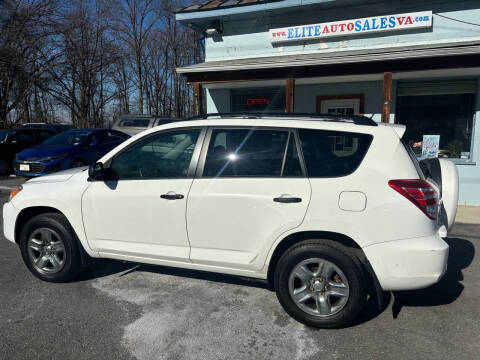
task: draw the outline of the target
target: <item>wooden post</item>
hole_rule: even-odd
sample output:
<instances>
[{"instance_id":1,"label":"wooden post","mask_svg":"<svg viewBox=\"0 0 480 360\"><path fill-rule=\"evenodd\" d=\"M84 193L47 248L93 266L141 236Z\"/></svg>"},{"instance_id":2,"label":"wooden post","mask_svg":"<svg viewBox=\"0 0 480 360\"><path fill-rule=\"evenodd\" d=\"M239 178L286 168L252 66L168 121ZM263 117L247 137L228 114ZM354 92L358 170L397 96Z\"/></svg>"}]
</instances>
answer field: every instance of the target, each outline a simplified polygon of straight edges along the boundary
<instances>
[{"instance_id":1,"label":"wooden post","mask_svg":"<svg viewBox=\"0 0 480 360\"><path fill-rule=\"evenodd\" d=\"M384 74L383 85L383 93L382 112L381 121L384 123L389 123L390 121L391 99L392 77L392 72L385 72Z\"/></svg>"},{"instance_id":2,"label":"wooden post","mask_svg":"<svg viewBox=\"0 0 480 360\"><path fill-rule=\"evenodd\" d=\"M204 114L203 97L202 87L200 83L196 82L197 83L193 83L194 107L195 115L202 115Z\"/></svg>"},{"instance_id":3,"label":"wooden post","mask_svg":"<svg viewBox=\"0 0 480 360\"><path fill-rule=\"evenodd\" d=\"M287 78L286 81L286 98L285 111L286 113L290 113L294 112L294 101L295 83L295 79L293 78Z\"/></svg>"}]
</instances>

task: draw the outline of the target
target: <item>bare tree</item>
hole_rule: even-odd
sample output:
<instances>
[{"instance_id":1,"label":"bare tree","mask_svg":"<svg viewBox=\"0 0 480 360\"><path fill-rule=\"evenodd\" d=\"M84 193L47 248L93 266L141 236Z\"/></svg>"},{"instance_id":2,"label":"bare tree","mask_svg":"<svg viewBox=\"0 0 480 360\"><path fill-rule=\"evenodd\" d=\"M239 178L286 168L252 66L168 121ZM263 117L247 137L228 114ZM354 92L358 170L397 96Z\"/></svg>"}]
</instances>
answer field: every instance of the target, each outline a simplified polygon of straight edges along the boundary
<instances>
[{"instance_id":1,"label":"bare tree","mask_svg":"<svg viewBox=\"0 0 480 360\"><path fill-rule=\"evenodd\" d=\"M49 87L50 93L61 103L70 110L73 124L80 127L103 126L103 113L105 105L115 97L115 93L105 93L105 83L110 81L111 67L117 60L116 49L113 42L108 38L109 25L106 21L108 8L105 2L97 0L90 4L80 0L74 0L71 7L56 24L58 46L63 51L60 59L50 71L53 81L53 86Z\"/></svg>"},{"instance_id":2,"label":"bare tree","mask_svg":"<svg viewBox=\"0 0 480 360\"><path fill-rule=\"evenodd\" d=\"M51 34L51 27L52 15L57 4L54 0L1 0L0 6L0 127L8 126L9 120L14 123L20 121L23 117L30 118L31 95L34 94L34 111L39 112L41 108L40 98L44 95L38 94L38 88L33 89L41 82L46 70L55 60L57 53L49 45Z\"/></svg>"},{"instance_id":3,"label":"bare tree","mask_svg":"<svg viewBox=\"0 0 480 360\"><path fill-rule=\"evenodd\" d=\"M156 19L153 13L153 0L126 0L119 3L118 13L115 17L116 23L117 37L127 45L131 53L135 67L137 88L138 90L138 112L143 115L144 97L144 73L142 64L146 46L146 43L150 33L156 22Z\"/></svg>"},{"instance_id":4,"label":"bare tree","mask_svg":"<svg viewBox=\"0 0 480 360\"><path fill-rule=\"evenodd\" d=\"M92 127L103 126L111 121L111 116L131 112L138 102L138 112L168 116L187 116L193 113L193 93L183 77L177 74L176 68L201 61L201 54L198 34L177 24L175 20L174 9L193 2L186 0L127 0L112 3L105 0L72 0L68 2L57 0L0 0L0 127L31 121L53 122L60 117L80 127Z\"/></svg>"},{"instance_id":5,"label":"bare tree","mask_svg":"<svg viewBox=\"0 0 480 360\"><path fill-rule=\"evenodd\" d=\"M130 113L130 90L132 87L132 82L128 60L128 52L121 48L122 47L117 47L118 55L117 60L114 65L113 79L116 90L118 105L119 109L119 113L127 114Z\"/></svg>"}]
</instances>

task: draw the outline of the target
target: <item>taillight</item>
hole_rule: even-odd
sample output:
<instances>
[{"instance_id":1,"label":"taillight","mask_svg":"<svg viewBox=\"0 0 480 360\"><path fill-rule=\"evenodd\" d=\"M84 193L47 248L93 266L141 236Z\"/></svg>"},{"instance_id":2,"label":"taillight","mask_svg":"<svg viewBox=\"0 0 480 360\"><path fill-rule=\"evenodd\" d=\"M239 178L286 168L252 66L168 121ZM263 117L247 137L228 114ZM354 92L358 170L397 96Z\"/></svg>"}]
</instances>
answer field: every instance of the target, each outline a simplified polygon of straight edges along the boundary
<instances>
[{"instance_id":1,"label":"taillight","mask_svg":"<svg viewBox=\"0 0 480 360\"><path fill-rule=\"evenodd\" d=\"M438 200L438 192L426 181L418 179L416 180L389 180L389 186L391 187L409 200L414 204L431 219L434 220L437 218L439 201Z\"/></svg>"}]
</instances>

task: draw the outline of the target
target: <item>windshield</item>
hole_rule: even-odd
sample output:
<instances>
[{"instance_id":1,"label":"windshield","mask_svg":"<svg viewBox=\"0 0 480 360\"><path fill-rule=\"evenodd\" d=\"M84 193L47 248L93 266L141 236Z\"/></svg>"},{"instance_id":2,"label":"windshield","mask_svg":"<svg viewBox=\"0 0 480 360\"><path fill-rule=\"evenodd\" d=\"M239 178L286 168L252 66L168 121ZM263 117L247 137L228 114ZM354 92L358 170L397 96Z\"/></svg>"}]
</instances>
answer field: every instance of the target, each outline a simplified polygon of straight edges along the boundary
<instances>
[{"instance_id":1,"label":"windshield","mask_svg":"<svg viewBox=\"0 0 480 360\"><path fill-rule=\"evenodd\" d=\"M85 141L85 140L92 131L67 131L54 136L47 140L42 143L44 145L69 146L74 146L79 145Z\"/></svg>"},{"instance_id":2,"label":"windshield","mask_svg":"<svg viewBox=\"0 0 480 360\"><path fill-rule=\"evenodd\" d=\"M0 130L0 143L1 143L8 139L8 137L15 133L11 130Z\"/></svg>"}]
</instances>

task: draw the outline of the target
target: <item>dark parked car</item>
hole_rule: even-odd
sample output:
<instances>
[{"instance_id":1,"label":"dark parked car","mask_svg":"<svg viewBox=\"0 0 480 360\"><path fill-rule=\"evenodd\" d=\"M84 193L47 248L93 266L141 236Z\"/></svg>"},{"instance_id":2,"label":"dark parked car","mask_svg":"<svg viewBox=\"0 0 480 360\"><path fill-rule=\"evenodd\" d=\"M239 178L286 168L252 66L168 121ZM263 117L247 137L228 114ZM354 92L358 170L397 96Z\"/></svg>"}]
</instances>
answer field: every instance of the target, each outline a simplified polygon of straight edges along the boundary
<instances>
[{"instance_id":1,"label":"dark parked car","mask_svg":"<svg viewBox=\"0 0 480 360\"><path fill-rule=\"evenodd\" d=\"M62 124L56 124L36 123L25 123L27 124L22 124L21 127L23 129L48 129L54 131L58 133L69 130L75 129L76 128L72 125Z\"/></svg>"},{"instance_id":2,"label":"dark parked car","mask_svg":"<svg viewBox=\"0 0 480 360\"><path fill-rule=\"evenodd\" d=\"M12 173L12 163L17 153L27 148L43 142L56 134L53 130L45 129L19 129L17 130L2 130L0 133L0 175L6 175Z\"/></svg>"},{"instance_id":3,"label":"dark parked car","mask_svg":"<svg viewBox=\"0 0 480 360\"><path fill-rule=\"evenodd\" d=\"M63 132L49 139L41 144L27 149L17 154L14 162L15 174L22 176L35 177L70 168L86 166L95 162L108 152L130 137L128 135L115 130L99 129L77 129Z\"/></svg>"}]
</instances>

